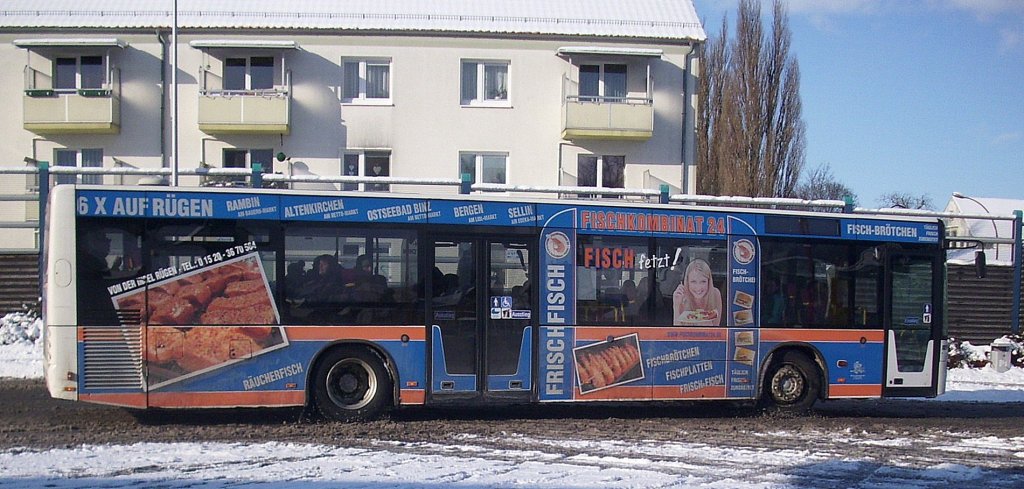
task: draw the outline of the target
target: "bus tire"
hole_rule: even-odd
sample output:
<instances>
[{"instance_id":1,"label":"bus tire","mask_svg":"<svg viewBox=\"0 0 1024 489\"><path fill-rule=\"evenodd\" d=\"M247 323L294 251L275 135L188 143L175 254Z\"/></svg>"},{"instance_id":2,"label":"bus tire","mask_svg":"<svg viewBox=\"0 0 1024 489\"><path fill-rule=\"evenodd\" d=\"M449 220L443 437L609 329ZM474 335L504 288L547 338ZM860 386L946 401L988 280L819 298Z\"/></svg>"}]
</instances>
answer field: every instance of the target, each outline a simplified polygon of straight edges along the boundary
<instances>
[{"instance_id":1,"label":"bus tire","mask_svg":"<svg viewBox=\"0 0 1024 489\"><path fill-rule=\"evenodd\" d=\"M768 368L764 383L761 404L766 412L787 415L798 415L807 414L819 397L821 390L821 378L819 369L807 355L794 351L786 351L774 360Z\"/></svg>"},{"instance_id":2,"label":"bus tire","mask_svg":"<svg viewBox=\"0 0 1024 489\"><path fill-rule=\"evenodd\" d=\"M351 347L341 347L327 352L320 362L315 374L313 398L314 407L318 413L326 418L344 422L369 420L377 418L389 408L392 396L392 382L383 362L379 356L365 348Z\"/></svg>"}]
</instances>

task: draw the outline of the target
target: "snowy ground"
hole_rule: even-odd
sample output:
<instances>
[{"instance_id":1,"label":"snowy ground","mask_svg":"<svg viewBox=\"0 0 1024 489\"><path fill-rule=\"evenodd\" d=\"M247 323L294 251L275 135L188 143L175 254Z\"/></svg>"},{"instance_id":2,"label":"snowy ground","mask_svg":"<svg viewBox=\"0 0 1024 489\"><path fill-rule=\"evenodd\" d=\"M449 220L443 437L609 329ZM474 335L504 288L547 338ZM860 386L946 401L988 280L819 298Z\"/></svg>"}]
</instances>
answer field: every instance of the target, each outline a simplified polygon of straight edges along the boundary
<instances>
[{"instance_id":1,"label":"snowy ground","mask_svg":"<svg viewBox=\"0 0 1024 489\"><path fill-rule=\"evenodd\" d=\"M978 437L965 433L958 444L927 446L927 440L895 437L881 441L853 432L823 434L847 445L868 448L877 444L923 445L930 454L922 466L909 466L831 451L758 448L728 448L690 442L659 442L641 443L607 440L537 439L511 433L505 437L517 440L522 449L498 449L476 435L457 435L452 439L430 443L371 441L365 448L272 442L256 444L196 443L77 446L50 450L11 449L0 451L0 487L11 488L203 488L318 487L429 489L453 486L466 488L513 487L720 488L743 487L766 488L859 487L883 488L1024 487L1024 472L972 467L941 462L944 451L992 454L1019 459L1024 467L1024 436L1012 438ZM987 367L983 369L951 369L946 394L930 402L1024 402L1024 369L1015 368L1001 374ZM0 346L0 377L41 378L41 351L37 341L14 338L13 343ZM784 430L762 436L787 436Z\"/></svg>"},{"instance_id":2,"label":"snowy ground","mask_svg":"<svg viewBox=\"0 0 1024 489\"><path fill-rule=\"evenodd\" d=\"M0 485L7 487L201 488L314 487L432 489L445 487L638 488L782 488L827 487L913 488L958 487L1022 487L1024 475L941 463L924 469L893 466L870 461L846 459L835 454L788 450L736 450L693 443L625 444L618 442L576 442L569 440L523 440L529 449L519 451L478 448L468 439L465 444L406 444L382 443L370 449L276 443L249 445L216 443L142 444L127 446L90 446L40 452L12 451L0 453ZM563 445L589 443L586 455L562 456ZM1006 450L1005 440L983 440L974 450ZM1024 437L1010 441L1018 456L1024 455ZM892 443L910 443L896 438Z\"/></svg>"}]
</instances>

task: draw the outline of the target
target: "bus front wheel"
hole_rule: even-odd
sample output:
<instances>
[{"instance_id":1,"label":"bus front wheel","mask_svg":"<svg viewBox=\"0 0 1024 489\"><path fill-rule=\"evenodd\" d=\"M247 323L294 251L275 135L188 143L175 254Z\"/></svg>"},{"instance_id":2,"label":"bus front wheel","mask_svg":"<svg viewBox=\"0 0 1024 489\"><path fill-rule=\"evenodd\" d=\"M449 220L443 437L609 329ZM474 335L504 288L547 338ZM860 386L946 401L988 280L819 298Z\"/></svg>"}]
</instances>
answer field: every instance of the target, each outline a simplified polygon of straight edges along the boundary
<instances>
[{"instance_id":1,"label":"bus front wheel","mask_svg":"<svg viewBox=\"0 0 1024 489\"><path fill-rule=\"evenodd\" d=\"M767 411L782 414L807 414L817 399L821 390L821 382L818 369L814 362L805 355L794 351L785 352L772 363L767 372L762 397L762 405Z\"/></svg>"},{"instance_id":2,"label":"bus front wheel","mask_svg":"<svg viewBox=\"0 0 1024 489\"><path fill-rule=\"evenodd\" d=\"M326 418L341 421L360 421L373 419L379 416L387 410L392 396L392 388L389 375L381 359L371 351L359 348L346 347L329 351L319 364L315 379L314 403L318 412Z\"/></svg>"}]
</instances>

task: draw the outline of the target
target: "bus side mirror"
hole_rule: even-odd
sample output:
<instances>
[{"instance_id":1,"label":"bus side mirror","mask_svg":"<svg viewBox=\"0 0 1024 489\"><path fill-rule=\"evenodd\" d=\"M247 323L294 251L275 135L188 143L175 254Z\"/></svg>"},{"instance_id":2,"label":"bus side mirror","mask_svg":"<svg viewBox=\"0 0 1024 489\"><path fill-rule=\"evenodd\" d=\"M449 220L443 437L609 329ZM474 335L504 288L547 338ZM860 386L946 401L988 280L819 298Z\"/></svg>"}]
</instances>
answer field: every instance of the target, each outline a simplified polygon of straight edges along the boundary
<instances>
[{"instance_id":1,"label":"bus side mirror","mask_svg":"<svg viewBox=\"0 0 1024 489\"><path fill-rule=\"evenodd\" d=\"M986 261L987 259L984 250L976 250L975 255L975 266L977 278L985 278L987 265Z\"/></svg>"}]
</instances>

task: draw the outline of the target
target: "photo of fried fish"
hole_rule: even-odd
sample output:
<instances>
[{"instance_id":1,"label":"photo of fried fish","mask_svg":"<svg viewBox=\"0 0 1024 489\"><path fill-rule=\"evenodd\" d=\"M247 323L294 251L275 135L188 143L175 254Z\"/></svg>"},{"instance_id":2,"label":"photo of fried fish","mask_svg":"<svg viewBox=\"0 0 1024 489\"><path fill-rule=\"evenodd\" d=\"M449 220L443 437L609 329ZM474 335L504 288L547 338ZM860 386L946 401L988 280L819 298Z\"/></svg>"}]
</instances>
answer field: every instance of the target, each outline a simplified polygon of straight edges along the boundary
<instances>
[{"instance_id":1,"label":"photo of fried fish","mask_svg":"<svg viewBox=\"0 0 1024 489\"><path fill-rule=\"evenodd\" d=\"M137 311L146 327L145 356L149 367L148 383L154 388L228 362L245 359L270 349L285 346L287 342L273 299L258 256L252 254L185 275L177 276L147 288L128 292L112 299L118 311Z\"/></svg>"}]
</instances>

